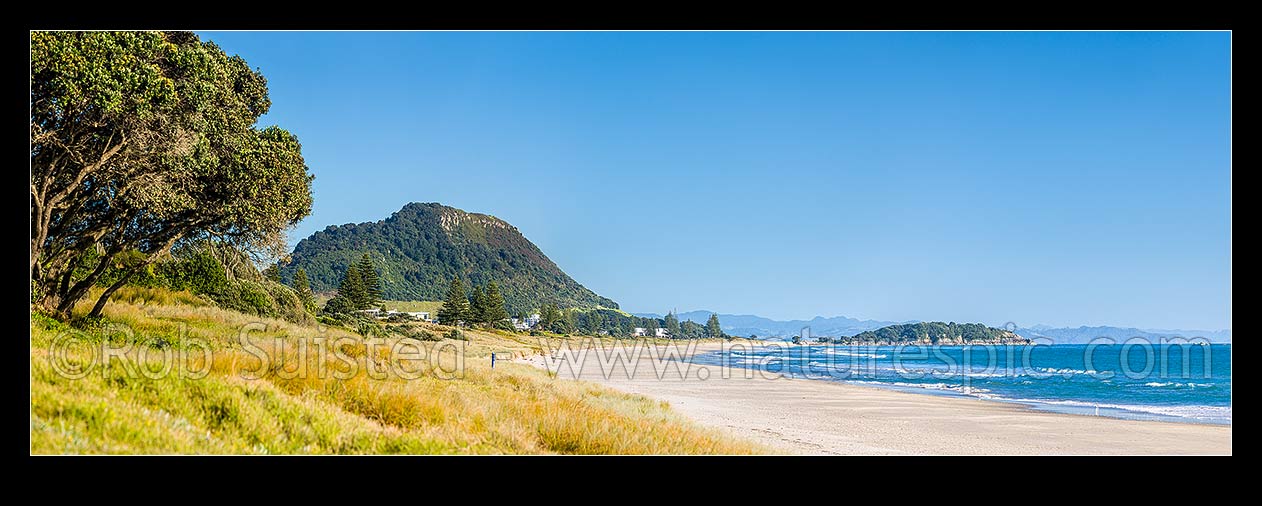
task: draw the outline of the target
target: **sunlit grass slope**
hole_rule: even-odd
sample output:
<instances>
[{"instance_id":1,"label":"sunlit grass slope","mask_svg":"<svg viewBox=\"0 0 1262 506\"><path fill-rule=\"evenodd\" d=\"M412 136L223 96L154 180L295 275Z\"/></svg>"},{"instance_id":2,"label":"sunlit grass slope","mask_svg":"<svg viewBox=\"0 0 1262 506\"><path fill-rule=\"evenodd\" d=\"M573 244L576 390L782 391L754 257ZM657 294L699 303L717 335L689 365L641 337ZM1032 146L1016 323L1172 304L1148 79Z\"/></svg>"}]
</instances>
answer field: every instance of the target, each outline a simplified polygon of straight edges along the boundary
<instances>
[{"instance_id":1,"label":"sunlit grass slope","mask_svg":"<svg viewBox=\"0 0 1262 506\"><path fill-rule=\"evenodd\" d=\"M74 453L423 453L736 454L758 452L759 448L696 425L674 413L665 403L583 382L553 379L544 371L525 365L501 362L492 370L487 357L491 351L537 352L538 346L529 336L469 332L470 342L421 343L428 353L448 354L439 362L390 356L390 338L369 348L361 337L339 329L323 329L246 315L205 305L192 295L158 290L126 289L105 309L106 323L81 332L39 315L31 316L31 452L39 454ZM105 345L126 351L108 368L96 366L74 380L61 373L92 362ZM456 345L466 346L463 377L443 380L442 367L454 369ZM368 361L385 362L397 360L414 380L388 368L385 376L370 373ZM321 358L335 374L298 374L300 364L313 369ZM164 353L171 353L173 371L162 375ZM277 358L264 368L257 354L262 350ZM323 348L308 346L317 335L333 345ZM254 328L243 341L239 336L243 327ZM197 347L191 342L206 342L209 352ZM76 346L61 346L72 335Z\"/></svg>"}]
</instances>

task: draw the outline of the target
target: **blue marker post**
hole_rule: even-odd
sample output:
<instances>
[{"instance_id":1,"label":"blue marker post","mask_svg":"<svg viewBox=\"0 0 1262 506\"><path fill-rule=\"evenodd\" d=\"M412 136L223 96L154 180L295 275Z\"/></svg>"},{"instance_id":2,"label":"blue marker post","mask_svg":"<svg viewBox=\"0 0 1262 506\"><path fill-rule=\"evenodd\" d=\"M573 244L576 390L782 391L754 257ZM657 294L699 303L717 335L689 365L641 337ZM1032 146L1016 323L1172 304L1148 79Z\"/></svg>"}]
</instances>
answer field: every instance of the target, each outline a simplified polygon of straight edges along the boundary
<instances>
[{"instance_id":1,"label":"blue marker post","mask_svg":"<svg viewBox=\"0 0 1262 506\"><path fill-rule=\"evenodd\" d=\"M495 353L491 353L491 368L494 368L495 364Z\"/></svg>"}]
</instances>

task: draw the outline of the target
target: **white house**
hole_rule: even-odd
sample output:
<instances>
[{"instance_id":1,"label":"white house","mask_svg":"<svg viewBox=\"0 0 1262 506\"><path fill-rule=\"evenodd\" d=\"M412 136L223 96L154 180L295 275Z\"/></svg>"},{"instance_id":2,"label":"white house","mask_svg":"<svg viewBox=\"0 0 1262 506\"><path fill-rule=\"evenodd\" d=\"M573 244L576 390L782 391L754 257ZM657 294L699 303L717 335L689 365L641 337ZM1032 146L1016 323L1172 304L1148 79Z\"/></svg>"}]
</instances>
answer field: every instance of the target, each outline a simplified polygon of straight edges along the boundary
<instances>
[{"instance_id":1,"label":"white house","mask_svg":"<svg viewBox=\"0 0 1262 506\"><path fill-rule=\"evenodd\" d=\"M523 319L515 318L511 318L511 322L514 328L518 330L529 330L538 324L541 318L539 314L532 314Z\"/></svg>"},{"instance_id":2,"label":"white house","mask_svg":"<svg viewBox=\"0 0 1262 506\"><path fill-rule=\"evenodd\" d=\"M405 312L390 310L383 312L378 309L367 309L365 310L359 310L360 313L380 319L386 319L396 315L406 315L410 318L426 322L430 321L430 313L422 311L410 312Z\"/></svg>"},{"instance_id":3,"label":"white house","mask_svg":"<svg viewBox=\"0 0 1262 506\"><path fill-rule=\"evenodd\" d=\"M647 334L647 328L637 327L633 329L632 336L635 337L645 337ZM662 338L668 338L670 337L669 333L666 329L662 328L655 328L655 337Z\"/></svg>"}]
</instances>

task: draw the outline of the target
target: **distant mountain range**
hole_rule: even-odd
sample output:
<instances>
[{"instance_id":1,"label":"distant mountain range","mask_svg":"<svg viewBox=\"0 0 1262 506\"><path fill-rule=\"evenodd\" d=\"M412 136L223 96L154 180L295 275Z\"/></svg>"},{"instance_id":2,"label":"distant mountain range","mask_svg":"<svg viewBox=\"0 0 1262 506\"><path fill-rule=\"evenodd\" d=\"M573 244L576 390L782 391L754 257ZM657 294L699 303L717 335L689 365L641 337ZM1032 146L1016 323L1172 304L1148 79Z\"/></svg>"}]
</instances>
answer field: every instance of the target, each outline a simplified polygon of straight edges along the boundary
<instances>
[{"instance_id":1,"label":"distant mountain range","mask_svg":"<svg viewBox=\"0 0 1262 506\"><path fill-rule=\"evenodd\" d=\"M1204 338L1214 343L1231 343L1231 330L1218 330L1214 331L1170 329L1145 329L1102 326L1067 328L1056 328L1044 325L1040 325L1028 328L1016 328L1015 333L1030 339L1047 338L1058 344L1084 344L1098 337L1110 338L1120 343L1134 337L1139 337L1156 343L1163 338L1181 337L1186 338Z\"/></svg>"},{"instance_id":2,"label":"distant mountain range","mask_svg":"<svg viewBox=\"0 0 1262 506\"><path fill-rule=\"evenodd\" d=\"M754 336L761 338L788 338L798 335L804 327L809 327L812 336L827 336L831 337L852 336L860 333L894 325L918 323L918 320L896 321L864 320L841 316L827 318L818 316L809 320L775 320L754 315L718 314L722 329L728 334L747 337ZM1219 330L1213 331L1169 329L1142 329L1105 326L1066 328L1038 325L1026 328L1017 327L1013 333L1028 339L1049 339L1056 344L1084 344L1097 337L1107 337L1121 343L1135 336L1155 342L1162 338L1179 337L1203 337L1214 343L1231 343L1231 330ZM681 321L688 320L704 324L712 311L691 311L677 314ZM661 318L661 314L647 313L634 313L638 316Z\"/></svg>"}]
</instances>

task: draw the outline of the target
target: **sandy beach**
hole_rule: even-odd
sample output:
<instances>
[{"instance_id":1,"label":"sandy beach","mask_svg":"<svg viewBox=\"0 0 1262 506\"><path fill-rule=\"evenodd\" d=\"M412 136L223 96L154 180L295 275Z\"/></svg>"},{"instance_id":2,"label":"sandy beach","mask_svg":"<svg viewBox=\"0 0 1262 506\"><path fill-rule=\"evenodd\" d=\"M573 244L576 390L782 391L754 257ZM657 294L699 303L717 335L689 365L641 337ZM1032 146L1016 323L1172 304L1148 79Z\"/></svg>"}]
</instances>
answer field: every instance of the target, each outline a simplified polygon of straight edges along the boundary
<instances>
[{"instance_id":1,"label":"sandy beach","mask_svg":"<svg viewBox=\"0 0 1262 506\"><path fill-rule=\"evenodd\" d=\"M1129 420L1042 412L1012 403L911 393L828 381L766 377L745 370L688 364L683 374L678 362L657 361L641 350L640 360L632 375L622 365L606 364L604 372L595 352L584 357L576 377L669 402L673 408L699 422L769 446L775 453L840 455L967 454L1070 455L1231 454L1231 427L1225 426ZM557 378L572 378L569 367L550 356L536 355L517 360L558 371ZM699 345L697 351L717 349L718 345ZM658 370L666 372L659 380Z\"/></svg>"}]
</instances>

